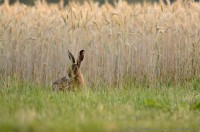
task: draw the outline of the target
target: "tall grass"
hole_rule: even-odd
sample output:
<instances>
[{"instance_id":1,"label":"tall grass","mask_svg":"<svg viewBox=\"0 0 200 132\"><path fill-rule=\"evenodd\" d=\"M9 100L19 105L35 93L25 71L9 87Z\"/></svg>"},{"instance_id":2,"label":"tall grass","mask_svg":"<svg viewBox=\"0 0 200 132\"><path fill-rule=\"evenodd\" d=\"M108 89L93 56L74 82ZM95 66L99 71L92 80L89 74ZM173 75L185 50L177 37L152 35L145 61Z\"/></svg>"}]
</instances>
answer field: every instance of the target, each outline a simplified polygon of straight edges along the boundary
<instances>
[{"instance_id":1,"label":"tall grass","mask_svg":"<svg viewBox=\"0 0 200 132\"><path fill-rule=\"evenodd\" d=\"M27 80L46 84L50 84L54 80L66 74L67 67L70 63L67 53L68 50L75 54L82 49L86 49L86 55L81 68L86 79L89 84L99 84L103 82L107 84L120 84L125 81L133 80L137 82L146 81L149 85L158 81L169 82L167 81L177 82L186 80L200 75L200 7L200 3L186 2L184 3L178 2L172 5L156 4L142 4L128 5L127 3L121 2L114 7L107 4L100 7L95 3L85 3L81 5L71 2L68 6L61 10L56 6L38 3L35 7L27 7L23 5L18 5L10 6L6 3L0 7L0 62L1 73L12 76L14 75L23 80Z\"/></svg>"},{"instance_id":2,"label":"tall grass","mask_svg":"<svg viewBox=\"0 0 200 132\"><path fill-rule=\"evenodd\" d=\"M152 132L174 132L178 131L185 132L199 132L200 128L199 124L200 122L200 103L199 99L200 95L200 85L194 86L194 85L199 84L199 81L188 82L187 85L177 86L168 86L156 87L152 89L144 87L130 86L126 86L125 89L106 89L105 87L101 87L101 89L92 89L92 87L87 87L83 90L79 92L63 92L55 93L50 90L50 87L46 87L29 83L23 83L17 80L12 80L8 77L3 83L0 79L0 88L0 129L2 132L21 131L43 132L44 131L96 131L94 132L103 131L128 131L145 132L143 131Z\"/></svg>"}]
</instances>

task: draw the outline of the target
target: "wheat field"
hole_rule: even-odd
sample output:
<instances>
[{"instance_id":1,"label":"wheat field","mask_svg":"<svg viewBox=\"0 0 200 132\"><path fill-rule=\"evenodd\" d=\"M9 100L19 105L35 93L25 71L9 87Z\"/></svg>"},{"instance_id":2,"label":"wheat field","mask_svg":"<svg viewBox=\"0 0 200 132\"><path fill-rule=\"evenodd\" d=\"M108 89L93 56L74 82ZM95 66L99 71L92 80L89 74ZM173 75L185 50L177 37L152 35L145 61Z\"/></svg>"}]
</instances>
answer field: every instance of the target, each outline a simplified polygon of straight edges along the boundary
<instances>
[{"instance_id":1,"label":"wheat field","mask_svg":"<svg viewBox=\"0 0 200 132\"><path fill-rule=\"evenodd\" d=\"M149 3L129 5L125 2L118 3L114 6L107 4L100 6L96 3L85 3L82 5L71 1L65 8L61 9L54 5L41 4L39 3L32 7L17 4L10 7L7 3L0 6L0 70L1 75L14 76L20 79L48 85L56 79L65 75L70 62L67 54L69 49L75 56L82 48L87 52L81 68L87 83L97 85L103 82L107 85L117 84L118 85L128 81L142 82L144 81L149 84L153 84L158 81L175 83L186 81L195 77L199 77L200 71L200 3L189 2L177 2L172 5L166 5L161 2L156 4L149 4Z\"/></svg>"}]
</instances>

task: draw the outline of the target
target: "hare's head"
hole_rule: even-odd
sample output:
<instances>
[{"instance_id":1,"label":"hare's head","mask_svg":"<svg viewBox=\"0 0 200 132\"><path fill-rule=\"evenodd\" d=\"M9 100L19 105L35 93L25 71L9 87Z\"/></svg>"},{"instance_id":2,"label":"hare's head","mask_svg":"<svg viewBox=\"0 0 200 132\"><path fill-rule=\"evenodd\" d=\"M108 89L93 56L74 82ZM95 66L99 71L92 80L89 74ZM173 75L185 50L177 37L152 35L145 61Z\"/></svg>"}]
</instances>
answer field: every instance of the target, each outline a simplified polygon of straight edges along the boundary
<instances>
[{"instance_id":1,"label":"hare's head","mask_svg":"<svg viewBox=\"0 0 200 132\"><path fill-rule=\"evenodd\" d=\"M75 62L75 59L71 52L69 51L68 50L68 55L71 62L72 63L68 70L68 76L72 78L76 77L80 74L81 74L80 68L81 64L82 60L83 62L84 56L84 50L81 50L79 53L77 60Z\"/></svg>"}]
</instances>

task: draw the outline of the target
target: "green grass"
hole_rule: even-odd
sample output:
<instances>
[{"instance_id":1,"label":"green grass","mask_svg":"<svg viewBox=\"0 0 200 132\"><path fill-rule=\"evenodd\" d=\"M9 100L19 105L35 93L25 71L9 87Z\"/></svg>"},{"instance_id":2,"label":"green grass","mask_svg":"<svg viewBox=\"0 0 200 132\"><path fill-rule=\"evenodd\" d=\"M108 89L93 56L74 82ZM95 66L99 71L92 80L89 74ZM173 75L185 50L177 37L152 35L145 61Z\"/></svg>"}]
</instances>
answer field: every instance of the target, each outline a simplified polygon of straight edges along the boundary
<instances>
[{"instance_id":1,"label":"green grass","mask_svg":"<svg viewBox=\"0 0 200 132\"><path fill-rule=\"evenodd\" d=\"M13 131L96 131L138 131L142 132L147 131L182 131L193 132L200 131L200 89L199 80L195 80L178 86L160 86L148 88L144 86L130 85L123 88L85 88L84 90L77 92L65 92L53 93L50 88L28 83L21 83L11 80L1 81L0 92L0 132Z\"/></svg>"}]
</instances>

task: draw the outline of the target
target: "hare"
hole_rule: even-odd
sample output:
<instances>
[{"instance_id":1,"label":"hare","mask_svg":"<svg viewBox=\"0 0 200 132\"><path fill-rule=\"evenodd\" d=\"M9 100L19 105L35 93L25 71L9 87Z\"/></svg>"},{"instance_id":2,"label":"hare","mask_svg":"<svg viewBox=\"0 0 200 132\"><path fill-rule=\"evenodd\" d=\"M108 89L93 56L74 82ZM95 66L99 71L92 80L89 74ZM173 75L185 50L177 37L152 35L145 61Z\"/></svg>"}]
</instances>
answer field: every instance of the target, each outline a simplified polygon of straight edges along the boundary
<instances>
[{"instance_id":1,"label":"hare","mask_svg":"<svg viewBox=\"0 0 200 132\"><path fill-rule=\"evenodd\" d=\"M81 63L83 61L84 57L84 50L81 50L79 53L79 55L77 60L75 63L75 59L74 57L70 51L68 51L68 55L70 60L72 63L72 64L68 69L67 73L68 75L61 78L55 81L52 85L52 90L55 91L71 90L75 90L75 88L78 88L84 85L84 79L80 69Z\"/></svg>"}]
</instances>

